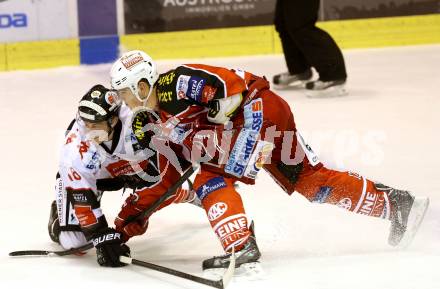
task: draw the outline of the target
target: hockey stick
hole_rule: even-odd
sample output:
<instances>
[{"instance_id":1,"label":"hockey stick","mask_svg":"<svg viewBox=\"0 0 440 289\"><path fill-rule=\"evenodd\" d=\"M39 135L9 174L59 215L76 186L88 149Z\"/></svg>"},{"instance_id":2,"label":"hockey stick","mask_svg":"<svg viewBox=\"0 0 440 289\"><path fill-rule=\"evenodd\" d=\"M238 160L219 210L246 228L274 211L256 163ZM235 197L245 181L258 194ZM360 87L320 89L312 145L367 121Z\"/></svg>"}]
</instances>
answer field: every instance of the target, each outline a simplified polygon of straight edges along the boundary
<instances>
[{"instance_id":1,"label":"hockey stick","mask_svg":"<svg viewBox=\"0 0 440 289\"><path fill-rule=\"evenodd\" d=\"M14 257L17 256L62 256L69 255L82 252L90 249L93 248L93 244L89 243L80 247L74 248L67 250L56 251L44 250L30 250L18 251L10 252L9 255Z\"/></svg>"},{"instance_id":2,"label":"hockey stick","mask_svg":"<svg viewBox=\"0 0 440 289\"><path fill-rule=\"evenodd\" d=\"M175 193L175 192L184 182L188 180L191 175L198 169L198 165L194 165L186 171L176 182L174 185L167 189L167 190L163 195L146 210L141 213L138 217L134 217L132 220L137 218L142 219L149 217L160 205ZM90 243L77 248L73 248L66 250L59 251L41 250L32 250L14 251L9 253L9 256L55 256L64 256L82 252L93 248L93 244Z\"/></svg>"},{"instance_id":3,"label":"hockey stick","mask_svg":"<svg viewBox=\"0 0 440 289\"><path fill-rule=\"evenodd\" d=\"M127 219L127 223L134 220L135 219L141 220L142 219L147 218L170 197L174 194L177 189L186 181L190 178L193 173L198 169L198 165L194 165L188 169L170 188L168 188L166 192L156 201L146 210L144 211L139 215L132 218Z\"/></svg>"},{"instance_id":4,"label":"hockey stick","mask_svg":"<svg viewBox=\"0 0 440 289\"><path fill-rule=\"evenodd\" d=\"M200 277L176 270L158 265L142 261L128 257L122 256L120 257L120 261L127 264L131 264L147 268L167 274L168 274L202 284L216 288L220 289L224 289L229 283L234 273L235 269L235 255L233 250L230 259L230 263L222 279L218 280L213 280Z\"/></svg>"}]
</instances>

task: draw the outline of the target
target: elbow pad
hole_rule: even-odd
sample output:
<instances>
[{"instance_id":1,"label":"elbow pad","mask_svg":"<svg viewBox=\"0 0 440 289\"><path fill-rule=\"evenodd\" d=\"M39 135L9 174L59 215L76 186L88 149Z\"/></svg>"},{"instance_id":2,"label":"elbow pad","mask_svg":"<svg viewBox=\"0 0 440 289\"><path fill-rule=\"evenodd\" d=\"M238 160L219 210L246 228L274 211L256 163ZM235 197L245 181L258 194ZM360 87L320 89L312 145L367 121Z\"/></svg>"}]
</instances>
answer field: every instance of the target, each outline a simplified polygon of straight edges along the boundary
<instances>
[{"instance_id":1,"label":"elbow pad","mask_svg":"<svg viewBox=\"0 0 440 289\"><path fill-rule=\"evenodd\" d=\"M208 116L207 118L210 122L218 124L224 124L228 122L230 118L234 115L239 108L241 104L243 98L241 93L229 97L221 99L215 99L210 101L209 106Z\"/></svg>"}]
</instances>

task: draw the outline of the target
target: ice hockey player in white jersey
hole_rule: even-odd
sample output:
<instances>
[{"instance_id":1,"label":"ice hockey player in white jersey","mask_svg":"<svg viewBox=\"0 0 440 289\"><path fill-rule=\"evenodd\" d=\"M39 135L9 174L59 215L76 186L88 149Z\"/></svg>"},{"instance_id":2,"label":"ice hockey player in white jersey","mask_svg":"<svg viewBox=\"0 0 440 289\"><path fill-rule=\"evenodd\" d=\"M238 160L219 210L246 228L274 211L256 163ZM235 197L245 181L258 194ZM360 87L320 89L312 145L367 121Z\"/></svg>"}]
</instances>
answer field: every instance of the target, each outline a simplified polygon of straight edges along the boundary
<instances>
[{"instance_id":1,"label":"ice hockey player in white jersey","mask_svg":"<svg viewBox=\"0 0 440 289\"><path fill-rule=\"evenodd\" d=\"M52 204L48 228L51 239L66 249L76 248L92 242L96 249L98 263L103 266L119 267L125 265L118 260L120 255L129 255L130 250L125 243L130 237L144 233L148 225L148 220L142 220L125 225L123 216L119 217L116 229L109 227L99 203L103 192L130 188L134 190L132 200L134 204L137 195L148 195L150 204L157 199L181 176L173 166L168 166L166 158L152 150L141 150L131 130L131 120L132 112L118 98L117 94L101 85L95 85L84 95L79 103L77 116L69 126L61 151L56 184L56 198ZM162 207L173 203L193 200L194 196L187 183L171 198ZM149 204L143 204L145 208Z\"/></svg>"}]
</instances>

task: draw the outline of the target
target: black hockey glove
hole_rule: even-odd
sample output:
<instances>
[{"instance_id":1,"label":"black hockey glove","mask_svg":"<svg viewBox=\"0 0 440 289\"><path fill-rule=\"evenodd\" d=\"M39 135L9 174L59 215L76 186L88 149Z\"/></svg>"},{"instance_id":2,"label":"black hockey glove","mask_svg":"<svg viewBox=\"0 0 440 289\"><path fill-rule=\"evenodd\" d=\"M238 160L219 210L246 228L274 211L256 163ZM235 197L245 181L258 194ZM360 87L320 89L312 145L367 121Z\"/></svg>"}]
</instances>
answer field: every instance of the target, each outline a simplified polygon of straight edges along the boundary
<instances>
[{"instance_id":1,"label":"black hockey glove","mask_svg":"<svg viewBox=\"0 0 440 289\"><path fill-rule=\"evenodd\" d=\"M97 258L97 262L102 266L109 267L120 267L128 265L119 261L120 256L130 256L130 250L128 246L123 243L121 234L112 228L106 228L94 236L92 240L94 245L96 249Z\"/></svg>"}]
</instances>

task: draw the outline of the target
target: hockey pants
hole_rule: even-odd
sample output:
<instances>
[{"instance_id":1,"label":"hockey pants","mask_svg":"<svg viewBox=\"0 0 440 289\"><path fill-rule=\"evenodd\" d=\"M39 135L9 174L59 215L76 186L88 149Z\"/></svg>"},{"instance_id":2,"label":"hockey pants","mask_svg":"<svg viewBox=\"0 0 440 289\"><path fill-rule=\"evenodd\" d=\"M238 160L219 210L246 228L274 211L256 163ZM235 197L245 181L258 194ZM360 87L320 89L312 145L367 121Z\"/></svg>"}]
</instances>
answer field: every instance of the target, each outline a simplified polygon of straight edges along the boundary
<instances>
[{"instance_id":1,"label":"hockey pants","mask_svg":"<svg viewBox=\"0 0 440 289\"><path fill-rule=\"evenodd\" d=\"M312 202L333 204L352 212L369 216L389 219L390 207L387 194L377 189L373 182L355 173L335 171L327 168L320 162L310 147L296 131L293 115L288 104L280 97L268 89L259 95L262 101L264 125L261 134L263 140L266 136L270 127L276 126L276 130L280 132L273 140L274 147L271 158L264 164L264 168L284 190L289 195L297 191ZM234 247L236 251L241 249L250 235L245 211L241 197L235 189L234 184L237 178L204 168L195 178L194 187L198 196L201 200L211 225L226 252L230 251ZM234 124L238 125L245 119L238 116Z\"/></svg>"}]
</instances>

